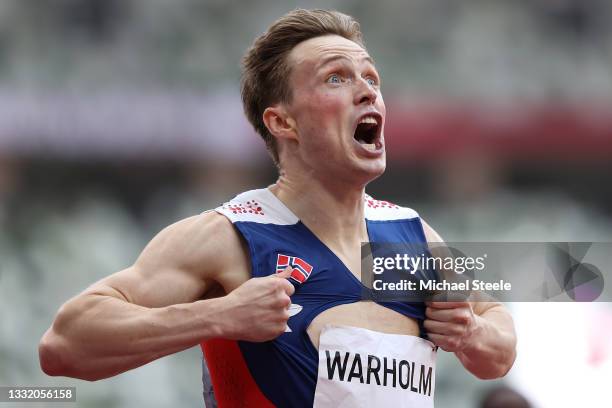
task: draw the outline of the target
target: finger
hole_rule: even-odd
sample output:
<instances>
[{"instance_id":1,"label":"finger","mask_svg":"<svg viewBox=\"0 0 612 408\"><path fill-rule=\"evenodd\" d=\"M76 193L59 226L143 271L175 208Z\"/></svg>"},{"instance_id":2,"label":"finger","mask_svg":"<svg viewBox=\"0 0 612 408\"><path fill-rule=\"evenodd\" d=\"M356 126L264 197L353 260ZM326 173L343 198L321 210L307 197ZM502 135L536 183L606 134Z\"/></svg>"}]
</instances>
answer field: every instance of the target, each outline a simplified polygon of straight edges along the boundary
<instances>
[{"instance_id":1,"label":"finger","mask_svg":"<svg viewBox=\"0 0 612 408\"><path fill-rule=\"evenodd\" d=\"M287 313L290 313L291 308L292 304L292 302L290 296L291 295L287 295L288 299L288 303L286 307Z\"/></svg>"},{"instance_id":2,"label":"finger","mask_svg":"<svg viewBox=\"0 0 612 408\"><path fill-rule=\"evenodd\" d=\"M432 320L443 322L452 322L455 316L454 309L435 309L428 306L425 311L426 317Z\"/></svg>"},{"instance_id":3,"label":"finger","mask_svg":"<svg viewBox=\"0 0 612 408\"><path fill-rule=\"evenodd\" d=\"M459 292L445 291L441 291L443 292L438 292L432 295L428 300L431 302L441 302L445 303L452 302L462 302L466 301L469 297L468 293Z\"/></svg>"},{"instance_id":4,"label":"finger","mask_svg":"<svg viewBox=\"0 0 612 408\"><path fill-rule=\"evenodd\" d=\"M288 266L283 270L284 271L278 272L274 275L270 275L272 276L282 278L288 278L290 277L293 270L292 267Z\"/></svg>"},{"instance_id":5,"label":"finger","mask_svg":"<svg viewBox=\"0 0 612 408\"><path fill-rule=\"evenodd\" d=\"M468 323L467 317L469 317L468 313L466 309L438 309L427 307L425 314L429 319L438 321L443 322L448 322L461 323L463 324Z\"/></svg>"},{"instance_id":6,"label":"finger","mask_svg":"<svg viewBox=\"0 0 612 408\"><path fill-rule=\"evenodd\" d=\"M458 308L469 307L469 302L465 301L447 301L449 302L441 301L433 301L429 302L426 302L427 306L438 309L447 309Z\"/></svg>"},{"instance_id":7,"label":"finger","mask_svg":"<svg viewBox=\"0 0 612 408\"><path fill-rule=\"evenodd\" d=\"M436 345L448 352L454 351L459 348L457 342L454 337L437 334L428 334L428 338Z\"/></svg>"},{"instance_id":8,"label":"finger","mask_svg":"<svg viewBox=\"0 0 612 408\"><path fill-rule=\"evenodd\" d=\"M428 334L451 335L463 335L465 332L465 326L458 324L454 323L442 322L426 319L423 324Z\"/></svg>"},{"instance_id":9,"label":"finger","mask_svg":"<svg viewBox=\"0 0 612 408\"><path fill-rule=\"evenodd\" d=\"M279 285L277 288L279 288L288 296L292 296L295 291L295 289L288 279L280 279L277 281Z\"/></svg>"},{"instance_id":10,"label":"finger","mask_svg":"<svg viewBox=\"0 0 612 408\"><path fill-rule=\"evenodd\" d=\"M449 322L458 324L463 325L469 325L473 318L472 310L467 308L451 309L436 309L427 307L425 312L426 316L430 319L442 322Z\"/></svg>"},{"instance_id":11,"label":"finger","mask_svg":"<svg viewBox=\"0 0 612 408\"><path fill-rule=\"evenodd\" d=\"M292 296L293 295L295 291L295 287L287 280L285 280L284 288L285 292L288 296Z\"/></svg>"},{"instance_id":12,"label":"finger","mask_svg":"<svg viewBox=\"0 0 612 408\"><path fill-rule=\"evenodd\" d=\"M289 309L291 306L291 300L289 296L287 294L283 293L282 293L279 298L277 305L280 307L285 310L289 310Z\"/></svg>"},{"instance_id":13,"label":"finger","mask_svg":"<svg viewBox=\"0 0 612 408\"><path fill-rule=\"evenodd\" d=\"M295 291L295 287L287 280L290 277L293 270L294 269L289 266L288 266L281 272L274 274L276 275L271 275L275 278L283 278L284 282L282 287L285 292L288 296L292 296Z\"/></svg>"}]
</instances>

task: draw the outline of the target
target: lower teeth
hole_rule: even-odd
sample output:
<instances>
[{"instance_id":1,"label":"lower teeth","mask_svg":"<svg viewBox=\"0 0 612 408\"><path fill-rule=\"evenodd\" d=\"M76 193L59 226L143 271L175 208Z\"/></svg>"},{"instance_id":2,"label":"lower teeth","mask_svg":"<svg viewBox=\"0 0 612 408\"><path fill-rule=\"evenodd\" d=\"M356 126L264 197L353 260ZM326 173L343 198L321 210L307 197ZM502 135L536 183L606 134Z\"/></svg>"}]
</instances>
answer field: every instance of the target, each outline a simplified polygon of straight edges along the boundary
<instances>
[{"instance_id":1,"label":"lower teeth","mask_svg":"<svg viewBox=\"0 0 612 408\"><path fill-rule=\"evenodd\" d=\"M362 144L363 147L367 149L372 151L376 150L376 144Z\"/></svg>"}]
</instances>

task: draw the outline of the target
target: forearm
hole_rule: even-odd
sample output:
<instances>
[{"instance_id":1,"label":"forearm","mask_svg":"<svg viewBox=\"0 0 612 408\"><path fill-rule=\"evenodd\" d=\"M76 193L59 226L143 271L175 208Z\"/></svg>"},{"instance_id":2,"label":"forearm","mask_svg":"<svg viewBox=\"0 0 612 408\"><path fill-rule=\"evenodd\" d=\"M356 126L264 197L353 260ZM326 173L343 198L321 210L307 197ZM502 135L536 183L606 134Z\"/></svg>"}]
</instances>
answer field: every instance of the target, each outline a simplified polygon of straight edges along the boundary
<instances>
[{"instance_id":1,"label":"forearm","mask_svg":"<svg viewBox=\"0 0 612 408\"><path fill-rule=\"evenodd\" d=\"M470 340L466 347L455 353L465 368L477 377L483 379L492 379L504 376L513 365L516 355L516 338L513 321L510 315L502 305L498 305L475 316L475 328Z\"/></svg>"},{"instance_id":2,"label":"forearm","mask_svg":"<svg viewBox=\"0 0 612 408\"><path fill-rule=\"evenodd\" d=\"M41 340L40 351L41 366L50 375L61 375L91 380L106 378L142 365L166 355L180 351L193 346L204 340L218 336L220 331L218 318L221 299L204 300L188 304L182 304L159 308L148 308L132 304L112 296L96 295L87 295L69 302L60 311L53 325Z\"/></svg>"}]
</instances>

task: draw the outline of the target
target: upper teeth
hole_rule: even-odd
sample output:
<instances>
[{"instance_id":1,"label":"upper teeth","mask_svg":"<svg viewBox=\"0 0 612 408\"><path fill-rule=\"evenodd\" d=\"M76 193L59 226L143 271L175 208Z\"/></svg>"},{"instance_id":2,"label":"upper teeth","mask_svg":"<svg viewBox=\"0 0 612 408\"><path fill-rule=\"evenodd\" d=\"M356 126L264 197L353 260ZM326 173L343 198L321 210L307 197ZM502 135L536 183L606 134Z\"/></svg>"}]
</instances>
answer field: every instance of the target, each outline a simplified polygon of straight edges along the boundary
<instances>
[{"instance_id":1,"label":"upper teeth","mask_svg":"<svg viewBox=\"0 0 612 408\"><path fill-rule=\"evenodd\" d=\"M376 118L372 116L366 116L359 121L359 124L363 123L368 124L378 124L378 122Z\"/></svg>"}]
</instances>

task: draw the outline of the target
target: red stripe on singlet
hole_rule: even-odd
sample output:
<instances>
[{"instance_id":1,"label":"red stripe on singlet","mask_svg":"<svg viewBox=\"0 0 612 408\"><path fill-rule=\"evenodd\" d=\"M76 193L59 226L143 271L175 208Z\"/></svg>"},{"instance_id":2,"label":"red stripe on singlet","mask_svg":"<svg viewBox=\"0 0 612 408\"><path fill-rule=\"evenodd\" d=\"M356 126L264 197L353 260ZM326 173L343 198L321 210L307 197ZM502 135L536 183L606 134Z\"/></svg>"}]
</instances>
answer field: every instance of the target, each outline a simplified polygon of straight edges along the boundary
<instances>
[{"instance_id":1,"label":"red stripe on singlet","mask_svg":"<svg viewBox=\"0 0 612 408\"><path fill-rule=\"evenodd\" d=\"M209 370L216 400L219 408L249 407L260 408L274 408L273 404L265 397L251 375L236 341L220 339L213 339L201 344Z\"/></svg>"}]
</instances>

